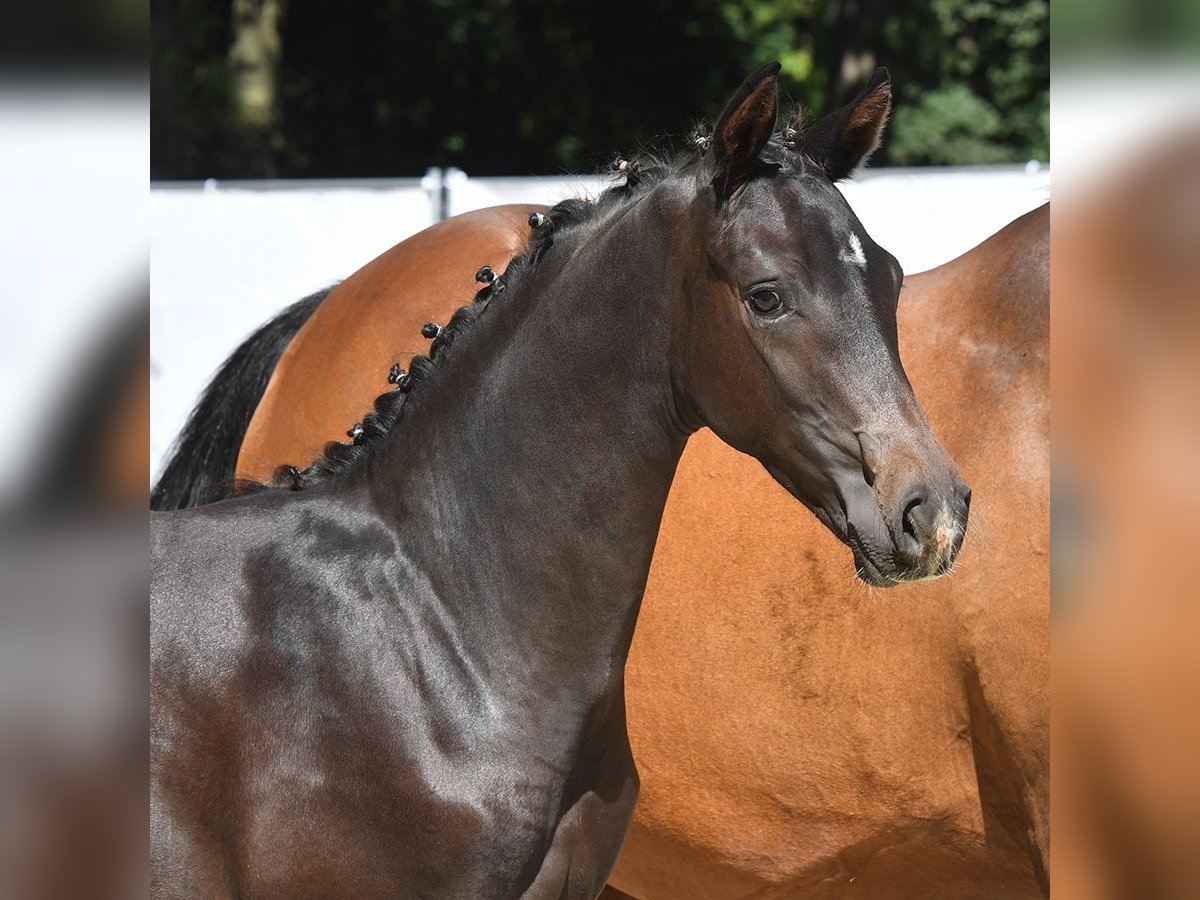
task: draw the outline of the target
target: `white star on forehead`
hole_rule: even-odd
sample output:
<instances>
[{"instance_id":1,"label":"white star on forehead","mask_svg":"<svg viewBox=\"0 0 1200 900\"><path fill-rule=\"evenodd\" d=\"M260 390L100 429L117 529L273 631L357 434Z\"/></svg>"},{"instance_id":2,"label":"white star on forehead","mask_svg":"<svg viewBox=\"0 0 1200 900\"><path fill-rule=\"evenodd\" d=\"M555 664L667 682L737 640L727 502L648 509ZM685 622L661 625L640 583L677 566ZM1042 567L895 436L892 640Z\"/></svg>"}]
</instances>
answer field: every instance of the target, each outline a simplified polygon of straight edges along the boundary
<instances>
[{"instance_id":1,"label":"white star on forehead","mask_svg":"<svg viewBox=\"0 0 1200 900\"><path fill-rule=\"evenodd\" d=\"M852 230L848 235L848 245L839 255L843 262L852 263L865 270L867 265L867 261L863 247L859 238Z\"/></svg>"}]
</instances>

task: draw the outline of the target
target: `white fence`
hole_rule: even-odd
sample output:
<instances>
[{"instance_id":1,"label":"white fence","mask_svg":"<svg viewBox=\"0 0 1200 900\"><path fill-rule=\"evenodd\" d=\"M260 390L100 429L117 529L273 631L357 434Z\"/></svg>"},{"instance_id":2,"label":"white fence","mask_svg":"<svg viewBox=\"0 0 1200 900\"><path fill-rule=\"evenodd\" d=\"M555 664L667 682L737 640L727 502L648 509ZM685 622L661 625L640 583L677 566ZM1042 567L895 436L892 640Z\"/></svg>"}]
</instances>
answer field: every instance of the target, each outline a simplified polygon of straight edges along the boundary
<instances>
[{"instance_id":1,"label":"white fence","mask_svg":"<svg viewBox=\"0 0 1200 900\"><path fill-rule=\"evenodd\" d=\"M303 182L160 184L151 188L151 479L156 478L164 454L212 372L248 333L294 300L347 276L394 244L435 222L442 213L455 214L504 202L550 202L603 189L604 179L559 177L511 178L471 178L453 170L421 178L352 182ZM874 239L895 254L908 273L929 268L968 250L1008 222L1049 199L1049 170L1033 166L1025 168L914 170L869 170L842 190Z\"/></svg>"}]
</instances>

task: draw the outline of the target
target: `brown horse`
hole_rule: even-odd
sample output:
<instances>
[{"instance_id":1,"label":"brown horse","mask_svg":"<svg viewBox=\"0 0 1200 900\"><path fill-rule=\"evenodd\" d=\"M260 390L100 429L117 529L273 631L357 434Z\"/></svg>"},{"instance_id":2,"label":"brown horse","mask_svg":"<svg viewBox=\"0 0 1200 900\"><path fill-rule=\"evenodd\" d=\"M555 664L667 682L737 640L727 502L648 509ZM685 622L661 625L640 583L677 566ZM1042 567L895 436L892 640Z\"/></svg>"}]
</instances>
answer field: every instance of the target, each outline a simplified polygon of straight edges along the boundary
<instances>
[{"instance_id":1,"label":"brown horse","mask_svg":"<svg viewBox=\"0 0 1200 900\"><path fill-rule=\"evenodd\" d=\"M953 579L874 596L846 576L840 548L755 464L702 431L689 443L674 482L627 671L630 733L644 788L612 884L636 896L1036 896L1044 890L1048 839L1048 207L1028 214L958 260L905 280L898 317L906 369L934 424L976 488L975 538ZM335 288L288 346L244 437L237 474L262 479L283 463L305 464L327 440L340 439L384 385L389 364L421 346L420 323L443 320L466 294L477 265L505 261L526 238L529 207L504 207L460 216L402 243ZM794 536L781 552L764 552L767 532Z\"/></svg>"},{"instance_id":2,"label":"brown horse","mask_svg":"<svg viewBox=\"0 0 1200 900\"><path fill-rule=\"evenodd\" d=\"M545 208L534 206L507 206L477 211L443 221L406 240L368 264L334 289L287 345L258 404L236 460L239 477L267 482L283 462L305 464L320 455L327 442L344 439L347 428L363 414L387 384L386 376L391 365L425 349L427 342L420 339L420 328L436 314L445 321L478 286L473 277L481 261L508 261L529 242L528 216ZM296 386L308 395L302 410L295 408ZM336 335L346 335L351 339L339 344Z\"/></svg>"}]
</instances>

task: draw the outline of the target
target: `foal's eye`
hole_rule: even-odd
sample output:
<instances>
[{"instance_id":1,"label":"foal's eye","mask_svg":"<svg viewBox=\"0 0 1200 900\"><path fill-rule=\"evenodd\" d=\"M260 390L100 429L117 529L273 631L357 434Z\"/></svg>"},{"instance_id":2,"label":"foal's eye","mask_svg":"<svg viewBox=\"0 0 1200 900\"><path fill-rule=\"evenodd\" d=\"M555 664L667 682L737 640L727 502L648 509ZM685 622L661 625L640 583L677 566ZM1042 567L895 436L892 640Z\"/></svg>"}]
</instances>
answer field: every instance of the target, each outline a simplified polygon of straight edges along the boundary
<instances>
[{"instance_id":1,"label":"foal's eye","mask_svg":"<svg viewBox=\"0 0 1200 900\"><path fill-rule=\"evenodd\" d=\"M760 315L769 315L781 309L783 303L776 289L763 288L754 291L748 295L748 301L753 310Z\"/></svg>"}]
</instances>

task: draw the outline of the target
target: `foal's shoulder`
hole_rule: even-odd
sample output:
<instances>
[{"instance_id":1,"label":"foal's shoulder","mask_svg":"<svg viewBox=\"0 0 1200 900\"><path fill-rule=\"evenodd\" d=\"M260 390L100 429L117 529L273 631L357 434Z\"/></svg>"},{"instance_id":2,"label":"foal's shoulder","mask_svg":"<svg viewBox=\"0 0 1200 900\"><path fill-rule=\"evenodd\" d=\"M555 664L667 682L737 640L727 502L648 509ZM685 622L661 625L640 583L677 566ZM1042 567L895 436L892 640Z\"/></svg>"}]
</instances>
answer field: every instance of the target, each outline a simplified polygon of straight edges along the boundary
<instances>
[{"instance_id":1,"label":"foal's shoulder","mask_svg":"<svg viewBox=\"0 0 1200 900\"><path fill-rule=\"evenodd\" d=\"M204 618L204 609L225 604L232 598L251 590L258 592L272 588L268 573L259 573L261 559L287 554L286 548L294 544L300 518L294 504L282 497L246 498L252 502L229 501L178 511L151 514L150 531L152 604L158 609L175 608L174 613L182 618Z\"/></svg>"},{"instance_id":2,"label":"foal's shoulder","mask_svg":"<svg viewBox=\"0 0 1200 900\"><path fill-rule=\"evenodd\" d=\"M285 491L271 491L180 510L150 512L151 558L162 555L172 555L184 558L203 556L210 558L281 538L286 539L296 528L301 516L299 509L307 498ZM186 548L195 548L196 553L188 553Z\"/></svg>"}]
</instances>

